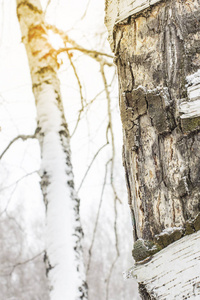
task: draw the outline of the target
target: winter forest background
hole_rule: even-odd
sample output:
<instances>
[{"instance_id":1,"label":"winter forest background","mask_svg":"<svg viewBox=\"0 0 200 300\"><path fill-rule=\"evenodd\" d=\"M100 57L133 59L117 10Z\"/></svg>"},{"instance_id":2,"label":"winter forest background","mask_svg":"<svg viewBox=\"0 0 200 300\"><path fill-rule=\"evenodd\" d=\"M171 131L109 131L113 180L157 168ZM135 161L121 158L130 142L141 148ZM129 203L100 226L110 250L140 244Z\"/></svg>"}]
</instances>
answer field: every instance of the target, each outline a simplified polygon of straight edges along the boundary
<instances>
[{"instance_id":1,"label":"winter forest background","mask_svg":"<svg viewBox=\"0 0 200 300\"><path fill-rule=\"evenodd\" d=\"M132 281L123 281L122 272L132 266L131 248L132 250L131 221L127 201L127 195L121 158L122 139L121 128L118 106L118 90L115 69L111 58L107 57L110 66L105 66L106 81L109 94L105 92L105 88L99 62L81 52L73 51L69 60L65 52L59 55L59 75L66 117L72 136L71 140L72 158L76 187L81 200L80 208L81 220L84 232L83 248L84 252L84 260L89 288L89 300L123 300L136 299L136 287ZM44 234L45 228L45 210L40 189L39 179L40 155L38 142L34 139L16 139L4 153L5 148L17 137L34 134L36 126L36 113L27 58L24 46L21 41L21 35L16 13L16 5L15 0L0 0L0 142L0 179L0 246L0 300L48 300L48 294L43 261L45 242ZM41 2L46 13L46 20L60 29L68 33L71 38L84 48L96 50L112 55L107 40L107 35L104 23L104 0L43 0ZM49 32L50 41L56 50L63 47L61 39L53 33ZM115 148L106 140L109 122L112 127ZM110 166L110 161L115 154L113 174ZM111 100L108 106L108 96Z\"/></svg>"}]
</instances>

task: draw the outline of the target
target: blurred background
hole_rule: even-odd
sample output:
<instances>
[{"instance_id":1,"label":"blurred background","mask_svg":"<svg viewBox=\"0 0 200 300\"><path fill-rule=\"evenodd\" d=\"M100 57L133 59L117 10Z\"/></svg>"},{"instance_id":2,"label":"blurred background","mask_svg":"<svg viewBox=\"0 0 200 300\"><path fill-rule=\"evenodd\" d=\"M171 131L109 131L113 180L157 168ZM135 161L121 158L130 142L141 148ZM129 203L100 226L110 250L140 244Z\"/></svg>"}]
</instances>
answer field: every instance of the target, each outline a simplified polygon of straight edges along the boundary
<instances>
[{"instance_id":1,"label":"blurred background","mask_svg":"<svg viewBox=\"0 0 200 300\"><path fill-rule=\"evenodd\" d=\"M111 58L106 58L110 65L104 68L110 100L109 104L111 115L109 115L108 103L99 63L81 52L75 51L71 57L76 71L76 75L65 53L61 53L58 58L60 65L58 73L60 78L62 97L66 117L71 135L72 159L76 186L81 202L80 212L84 235L83 245L85 266L87 273L90 300L131 300L138 299L136 284L132 280L124 282L122 272L133 266L133 260L131 256L132 244L132 228L121 156L122 152L122 131L118 105L118 91L116 71ZM34 139L19 139L10 144L18 135L33 135L36 127L36 112L32 90L28 63L24 46L21 41L21 35L16 13L16 5L15 0L0 0L0 181L0 300L49 300L43 260L44 250L45 211L40 188L40 178L38 173L40 166L40 153L38 141ZM75 41L84 48L100 51L112 55L107 39L107 33L104 24L104 0L41 0L41 4L46 12L46 21L64 31ZM60 37L50 32L49 39L52 45L56 50L63 46ZM112 128L115 148L111 144L104 146L106 142L106 133L110 119ZM115 154L113 172L109 163ZM11 145L4 154L4 151L9 144ZM117 195L117 200L114 194L113 186ZM84 104L84 110L81 102L81 97Z\"/></svg>"}]
</instances>

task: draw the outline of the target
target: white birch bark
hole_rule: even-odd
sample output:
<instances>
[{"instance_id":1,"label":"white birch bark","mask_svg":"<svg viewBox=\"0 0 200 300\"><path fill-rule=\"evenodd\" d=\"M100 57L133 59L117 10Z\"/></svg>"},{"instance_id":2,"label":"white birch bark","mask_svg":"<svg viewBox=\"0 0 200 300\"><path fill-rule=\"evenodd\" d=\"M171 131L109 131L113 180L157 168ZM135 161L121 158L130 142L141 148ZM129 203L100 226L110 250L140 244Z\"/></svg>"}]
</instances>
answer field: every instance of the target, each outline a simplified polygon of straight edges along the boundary
<instances>
[{"instance_id":1,"label":"white birch bark","mask_svg":"<svg viewBox=\"0 0 200 300\"><path fill-rule=\"evenodd\" d=\"M41 5L39 0L17 0L17 14L21 28L22 40L26 48L32 80L32 86L36 104L38 125L37 132L41 148L41 186L46 207L46 252L45 257L46 269L49 280L51 300L70 300L87 299L87 289L82 258L81 240L82 236L82 232L79 215L79 200L76 195L74 187L73 174L70 155L70 141L60 93L59 80L57 76L57 62L54 56L53 50L48 40L48 34L45 27L44 16Z\"/></svg>"},{"instance_id":2,"label":"white birch bark","mask_svg":"<svg viewBox=\"0 0 200 300\"><path fill-rule=\"evenodd\" d=\"M138 282L144 286L153 299L165 300L180 299L200 299L200 256L199 252L200 242L200 231L199 231L191 235L184 237L180 240L173 243L150 258L148 262L138 263L125 274L125 278L136 278Z\"/></svg>"}]
</instances>

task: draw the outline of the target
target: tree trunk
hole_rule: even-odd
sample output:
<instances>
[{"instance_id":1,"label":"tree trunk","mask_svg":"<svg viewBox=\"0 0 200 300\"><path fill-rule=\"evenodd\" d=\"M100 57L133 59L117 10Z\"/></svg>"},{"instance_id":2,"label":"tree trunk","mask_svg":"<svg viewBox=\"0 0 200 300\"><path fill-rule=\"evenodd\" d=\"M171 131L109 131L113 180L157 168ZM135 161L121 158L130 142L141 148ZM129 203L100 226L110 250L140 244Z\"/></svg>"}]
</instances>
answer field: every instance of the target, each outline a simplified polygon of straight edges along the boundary
<instances>
[{"instance_id":1,"label":"tree trunk","mask_svg":"<svg viewBox=\"0 0 200 300\"><path fill-rule=\"evenodd\" d=\"M46 207L46 221L47 225L45 262L50 285L50 292L51 300L70 300L87 299L87 290L83 265L81 244L82 232L79 216L79 200L76 195L74 187L73 174L70 155L70 142L68 129L64 114L60 91L60 85L57 73L57 61L52 47L48 41L48 33L46 29L41 5L39 0L17 0L17 12L22 34L22 40L26 48L32 81L32 87L35 98L38 124L37 133L41 148L41 186Z\"/></svg>"},{"instance_id":2,"label":"tree trunk","mask_svg":"<svg viewBox=\"0 0 200 300\"><path fill-rule=\"evenodd\" d=\"M170 248L175 252L181 250L176 241L182 239L183 247L188 247L191 240L195 240L194 247L189 250L194 253L193 262L195 266L195 258L199 260L198 250L198 239L193 237L200 228L200 99L200 0L187 0L145 1L106 0L106 17L105 21L109 32L109 40L114 53L118 71L120 94L120 107L124 138L123 157L130 205L134 226L133 230L135 242L133 252L133 258L143 266L143 272L153 269L153 263L147 267L144 260L157 252L156 257L166 257L162 253L171 253ZM181 296L174 293L176 282L168 288L170 292L165 294L159 285L159 278L162 268L157 268L157 273L152 271L152 277L147 280L137 274L136 268L133 272L137 275L141 293L144 299L185 299L199 295L193 288L200 280L199 271L195 269L194 274L188 287ZM183 261L179 255L174 261L173 269ZM176 270L171 277L171 282L177 278ZM191 266L184 261L183 270ZM193 234L185 240L187 234ZM167 245L174 243L173 247Z\"/></svg>"}]
</instances>

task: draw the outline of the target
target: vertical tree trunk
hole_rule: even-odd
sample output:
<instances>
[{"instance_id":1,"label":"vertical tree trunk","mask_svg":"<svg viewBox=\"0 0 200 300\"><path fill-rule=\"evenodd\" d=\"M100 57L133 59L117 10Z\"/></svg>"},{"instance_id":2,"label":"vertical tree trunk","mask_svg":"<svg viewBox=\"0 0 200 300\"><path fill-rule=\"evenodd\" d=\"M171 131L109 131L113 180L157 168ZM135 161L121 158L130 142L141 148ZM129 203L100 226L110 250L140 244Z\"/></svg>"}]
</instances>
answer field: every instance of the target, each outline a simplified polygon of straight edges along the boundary
<instances>
[{"instance_id":1,"label":"vertical tree trunk","mask_svg":"<svg viewBox=\"0 0 200 300\"><path fill-rule=\"evenodd\" d=\"M200 95L200 0L194 0L140 1L106 0L106 23L109 33L110 44L114 53L119 77L121 118L123 126L124 140L123 156L130 205L134 223L134 237L135 241L133 255L136 261L142 261L156 252L174 242L175 249L179 252L176 240L183 238L184 248L190 243L190 239L184 239L185 235L194 233L200 229ZM147 286L144 277L139 279L142 294L144 299L188 299L186 298L176 298L173 293L165 297L162 290L159 295L158 280L161 269L157 268L157 273ZM194 296L193 285L200 280L199 272L195 269L196 278L191 277L190 291L185 292L182 297ZM174 263L174 269L181 261L180 256ZM173 287L168 288L172 291ZM153 268L152 264L149 268Z\"/></svg>"},{"instance_id":2,"label":"vertical tree trunk","mask_svg":"<svg viewBox=\"0 0 200 300\"><path fill-rule=\"evenodd\" d=\"M79 200L76 195L74 187L73 175L70 154L70 145L69 134L64 114L60 91L60 85L57 73L57 61L53 51L52 47L48 41L48 33L45 27L44 16L39 0L17 0L17 12L22 34L22 40L26 48L32 81L32 86L36 104L38 125L37 129L37 133L41 148L42 165L41 166L41 186L46 207L46 218L47 228L46 241L47 245L45 258L46 268L50 284L50 292L51 300L70 300L87 299L87 290L83 265L81 243L82 231L79 216Z\"/></svg>"}]
</instances>

